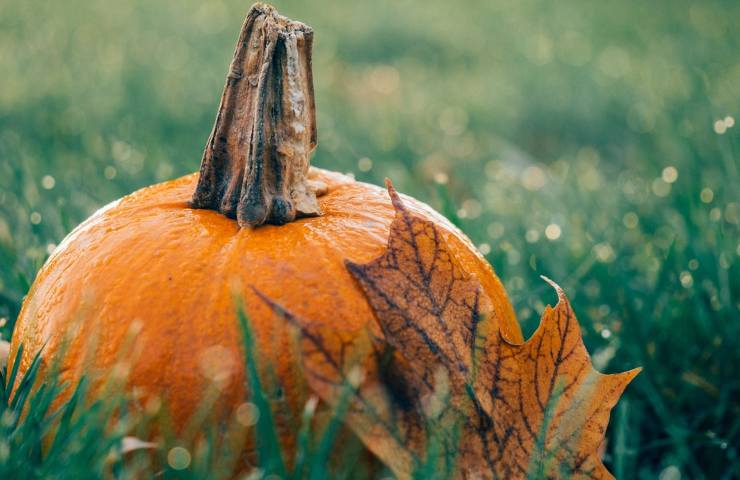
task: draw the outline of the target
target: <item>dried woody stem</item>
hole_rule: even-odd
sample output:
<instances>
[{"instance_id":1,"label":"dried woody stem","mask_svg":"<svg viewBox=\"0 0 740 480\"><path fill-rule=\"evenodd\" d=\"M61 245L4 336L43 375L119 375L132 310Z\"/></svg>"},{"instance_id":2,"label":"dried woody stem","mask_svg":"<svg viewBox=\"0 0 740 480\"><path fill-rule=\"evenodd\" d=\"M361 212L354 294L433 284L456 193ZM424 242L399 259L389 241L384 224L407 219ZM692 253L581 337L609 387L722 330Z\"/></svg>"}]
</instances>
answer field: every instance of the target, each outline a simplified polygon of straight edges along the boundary
<instances>
[{"instance_id":1,"label":"dried woody stem","mask_svg":"<svg viewBox=\"0 0 740 480\"><path fill-rule=\"evenodd\" d=\"M308 181L309 159L316 146L315 106L311 64L313 32L310 27L279 15L273 7L265 4L255 4L250 10L241 30L214 126L203 155L199 181L192 200L192 207L216 210L237 220L240 226L257 226L267 223L279 225L303 216L314 216L320 214L314 186Z\"/></svg>"}]
</instances>

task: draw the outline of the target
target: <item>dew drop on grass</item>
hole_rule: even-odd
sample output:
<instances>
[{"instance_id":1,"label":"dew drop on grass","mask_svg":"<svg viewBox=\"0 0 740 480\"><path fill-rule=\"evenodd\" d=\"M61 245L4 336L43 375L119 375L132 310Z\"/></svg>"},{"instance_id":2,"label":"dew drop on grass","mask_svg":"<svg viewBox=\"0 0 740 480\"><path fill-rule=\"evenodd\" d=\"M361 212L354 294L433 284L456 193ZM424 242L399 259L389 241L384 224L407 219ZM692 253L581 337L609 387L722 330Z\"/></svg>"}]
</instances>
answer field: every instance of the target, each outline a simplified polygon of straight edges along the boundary
<instances>
[{"instance_id":1,"label":"dew drop on grass","mask_svg":"<svg viewBox=\"0 0 740 480\"><path fill-rule=\"evenodd\" d=\"M603 242L594 246L593 251L596 257L600 262L607 263L613 260L615 256L615 253L611 245L605 242Z\"/></svg>"},{"instance_id":2,"label":"dew drop on grass","mask_svg":"<svg viewBox=\"0 0 740 480\"><path fill-rule=\"evenodd\" d=\"M260 416L260 412L258 407L253 403L249 402L245 402L240 405L237 409L236 414L236 418L239 423L240 424L245 427L250 427L254 425L258 422Z\"/></svg>"},{"instance_id":3,"label":"dew drop on grass","mask_svg":"<svg viewBox=\"0 0 740 480\"><path fill-rule=\"evenodd\" d=\"M50 175L46 175L42 178L41 183L42 187L47 190L50 190L54 188L56 182L54 177Z\"/></svg>"},{"instance_id":4,"label":"dew drop on grass","mask_svg":"<svg viewBox=\"0 0 740 480\"><path fill-rule=\"evenodd\" d=\"M724 120L720 119L720 120L715 121L713 126L715 133L719 135L723 135L726 131L727 130L727 126Z\"/></svg>"},{"instance_id":5,"label":"dew drop on grass","mask_svg":"<svg viewBox=\"0 0 740 480\"><path fill-rule=\"evenodd\" d=\"M637 214L633 212L627 212L623 217L623 223L628 229L633 229L637 227L639 222L639 218Z\"/></svg>"},{"instance_id":6,"label":"dew drop on grass","mask_svg":"<svg viewBox=\"0 0 740 480\"><path fill-rule=\"evenodd\" d=\"M548 225L545 229L545 235L547 239L553 241L559 239L561 235L562 231L560 226L553 223Z\"/></svg>"},{"instance_id":7,"label":"dew drop on grass","mask_svg":"<svg viewBox=\"0 0 740 480\"><path fill-rule=\"evenodd\" d=\"M669 166L664 168L661 175L662 180L668 183L674 183L678 178L678 171L674 166Z\"/></svg>"},{"instance_id":8,"label":"dew drop on grass","mask_svg":"<svg viewBox=\"0 0 740 480\"><path fill-rule=\"evenodd\" d=\"M446 173L442 172L438 172L434 174L434 181L438 184L443 185L448 183L449 179L448 175Z\"/></svg>"},{"instance_id":9,"label":"dew drop on grass","mask_svg":"<svg viewBox=\"0 0 740 480\"><path fill-rule=\"evenodd\" d=\"M7 411L3 413L2 417L0 417L0 425L4 427L9 427L13 425L16 419L16 415L12 412L11 411Z\"/></svg>"},{"instance_id":10,"label":"dew drop on grass","mask_svg":"<svg viewBox=\"0 0 740 480\"><path fill-rule=\"evenodd\" d=\"M651 183L651 188L654 194L659 197L666 197L670 194L671 188L671 184L666 182L663 178L657 178Z\"/></svg>"},{"instance_id":11,"label":"dew drop on grass","mask_svg":"<svg viewBox=\"0 0 740 480\"><path fill-rule=\"evenodd\" d=\"M167 460L169 465L175 470L183 470L187 468L190 464L191 460L191 456L189 451L186 448L179 446L171 448L167 455Z\"/></svg>"},{"instance_id":12,"label":"dew drop on grass","mask_svg":"<svg viewBox=\"0 0 740 480\"><path fill-rule=\"evenodd\" d=\"M162 404L160 397L156 396L152 396L146 401L145 406L145 412L149 415L156 415L160 411Z\"/></svg>"},{"instance_id":13,"label":"dew drop on grass","mask_svg":"<svg viewBox=\"0 0 740 480\"><path fill-rule=\"evenodd\" d=\"M367 157L364 157L359 159L357 163L358 167L358 169L362 172L367 172L371 170L373 166L373 163L371 159Z\"/></svg>"},{"instance_id":14,"label":"dew drop on grass","mask_svg":"<svg viewBox=\"0 0 740 480\"><path fill-rule=\"evenodd\" d=\"M538 241L540 235L538 231L535 229L530 229L525 233L525 238L528 243L534 243Z\"/></svg>"},{"instance_id":15,"label":"dew drop on grass","mask_svg":"<svg viewBox=\"0 0 740 480\"><path fill-rule=\"evenodd\" d=\"M715 222L720 220L721 218L721 210L716 207L711 209L709 213L710 219L710 220L715 221Z\"/></svg>"},{"instance_id":16,"label":"dew drop on grass","mask_svg":"<svg viewBox=\"0 0 740 480\"><path fill-rule=\"evenodd\" d=\"M659 476L659 480L680 480L682 477L680 469L674 465L670 465L661 472Z\"/></svg>"},{"instance_id":17,"label":"dew drop on grass","mask_svg":"<svg viewBox=\"0 0 740 480\"><path fill-rule=\"evenodd\" d=\"M546 175L543 169L535 165L528 167L522 172L521 179L522 186L526 189L532 191L539 190L546 185L547 179Z\"/></svg>"},{"instance_id":18,"label":"dew drop on grass","mask_svg":"<svg viewBox=\"0 0 740 480\"><path fill-rule=\"evenodd\" d=\"M500 238L505 232L505 227L501 223L495 222L490 224L487 228L487 232L490 237L494 239Z\"/></svg>"}]
</instances>

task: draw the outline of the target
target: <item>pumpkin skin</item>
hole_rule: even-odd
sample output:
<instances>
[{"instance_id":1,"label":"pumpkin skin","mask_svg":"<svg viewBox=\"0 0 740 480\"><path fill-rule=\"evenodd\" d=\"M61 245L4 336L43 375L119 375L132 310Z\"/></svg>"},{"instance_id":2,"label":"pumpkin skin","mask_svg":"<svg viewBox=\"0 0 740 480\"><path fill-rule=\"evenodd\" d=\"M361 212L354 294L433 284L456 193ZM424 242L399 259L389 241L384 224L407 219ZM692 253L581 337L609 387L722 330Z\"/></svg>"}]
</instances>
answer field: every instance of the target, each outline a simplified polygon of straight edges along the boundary
<instances>
[{"instance_id":1,"label":"pumpkin skin","mask_svg":"<svg viewBox=\"0 0 740 480\"><path fill-rule=\"evenodd\" d=\"M39 272L19 314L11 346L11 359L23 344L20 374L29 367L32 357L43 345L42 358L47 365L54 358L61 362L62 378L74 385L83 373L109 371L121 358L121 352L133 337L132 353L124 356L129 368L127 388L160 397L170 413L175 427L181 430L202 401L208 376L221 376L220 408L228 416L245 400L242 342L235 310L235 294L243 299L254 333L262 364L272 366L292 412L300 412L308 396L290 326L275 314L254 292L255 288L300 317L320 324L327 329L361 329L374 320L367 298L345 267L345 260L364 264L385 250L394 210L385 189L312 167L310 177L327 185L327 191L318 198L323 214L282 225L240 229L236 221L214 211L190 208L189 201L199 177L195 174L145 188L104 207L69 234ZM466 270L476 275L491 299L504 335L511 341L522 342L522 334L501 283L489 265L459 230L428 206L409 197L403 197L408 210L434 221ZM278 418L283 443L292 444L296 430Z\"/></svg>"}]
</instances>

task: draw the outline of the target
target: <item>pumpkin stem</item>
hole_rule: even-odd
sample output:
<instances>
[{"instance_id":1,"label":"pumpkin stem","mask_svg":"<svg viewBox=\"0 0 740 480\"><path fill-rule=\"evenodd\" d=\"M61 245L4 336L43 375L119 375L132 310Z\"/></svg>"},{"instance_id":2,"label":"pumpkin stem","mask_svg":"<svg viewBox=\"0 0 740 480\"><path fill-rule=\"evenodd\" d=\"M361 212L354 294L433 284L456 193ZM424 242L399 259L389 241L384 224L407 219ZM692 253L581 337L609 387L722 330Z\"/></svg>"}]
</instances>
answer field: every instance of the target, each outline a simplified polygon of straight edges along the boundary
<instances>
[{"instance_id":1,"label":"pumpkin stem","mask_svg":"<svg viewBox=\"0 0 740 480\"><path fill-rule=\"evenodd\" d=\"M192 207L216 210L236 220L240 226L257 226L267 223L279 225L303 216L320 215L315 186L308 181L309 159L316 146L315 106L311 62L313 32L310 27L282 16L270 5L256 3L248 13L240 33L213 129L208 139L201 163L200 176L192 201Z\"/></svg>"}]
</instances>

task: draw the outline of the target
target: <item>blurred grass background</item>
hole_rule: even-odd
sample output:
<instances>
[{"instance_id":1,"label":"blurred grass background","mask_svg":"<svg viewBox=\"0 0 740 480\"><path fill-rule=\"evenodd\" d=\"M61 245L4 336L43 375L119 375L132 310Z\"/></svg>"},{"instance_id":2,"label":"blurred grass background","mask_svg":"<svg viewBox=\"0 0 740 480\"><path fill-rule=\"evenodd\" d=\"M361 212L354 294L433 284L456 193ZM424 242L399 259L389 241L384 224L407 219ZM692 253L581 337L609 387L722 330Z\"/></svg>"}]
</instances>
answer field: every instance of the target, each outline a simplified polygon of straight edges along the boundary
<instances>
[{"instance_id":1,"label":"blurred grass background","mask_svg":"<svg viewBox=\"0 0 740 480\"><path fill-rule=\"evenodd\" d=\"M564 286L583 325L586 341L598 367L610 373L640 365L645 368L614 412L606 449L606 463L619 478L740 478L740 284L738 273L740 206L738 171L740 119L740 2L670 0L605 2L526 0L396 1L346 2L282 0L275 3L282 13L315 27L314 65L320 143L312 163L379 184L386 175L403 191L421 198L456 219L491 261L504 282L527 333L533 332L545 304L555 297L538 276L544 273ZM0 321L3 338L8 338L25 292L50 251L76 225L100 206L133 190L196 170L212 123L237 34L249 4L240 0L0 1Z\"/></svg>"}]
</instances>

